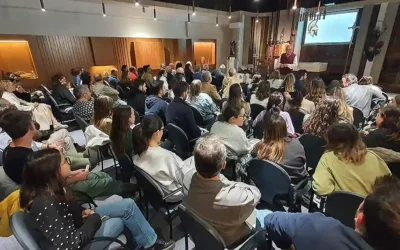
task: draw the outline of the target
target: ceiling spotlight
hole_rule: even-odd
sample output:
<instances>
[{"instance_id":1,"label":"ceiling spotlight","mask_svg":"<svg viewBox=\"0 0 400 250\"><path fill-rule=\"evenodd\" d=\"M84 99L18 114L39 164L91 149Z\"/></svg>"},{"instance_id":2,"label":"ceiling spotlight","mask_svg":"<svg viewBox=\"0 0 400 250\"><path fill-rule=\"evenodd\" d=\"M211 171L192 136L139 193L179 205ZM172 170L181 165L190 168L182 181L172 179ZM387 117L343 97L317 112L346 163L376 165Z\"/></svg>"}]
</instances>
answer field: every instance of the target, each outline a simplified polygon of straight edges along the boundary
<instances>
[{"instance_id":1,"label":"ceiling spotlight","mask_svg":"<svg viewBox=\"0 0 400 250\"><path fill-rule=\"evenodd\" d=\"M43 3L44 0L40 0L41 9L42 11L46 11L44 4L44 1Z\"/></svg>"},{"instance_id":2,"label":"ceiling spotlight","mask_svg":"<svg viewBox=\"0 0 400 250\"><path fill-rule=\"evenodd\" d=\"M297 0L295 0L294 3L294 4L292 8L294 10L298 9L297 8Z\"/></svg>"},{"instance_id":3,"label":"ceiling spotlight","mask_svg":"<svg viewBox=\"0 0 400 250\"><path fill-rule=\"evenodd\" d=\"M219 17L217 15L216 20L216 27L220 26L219 25Z\"/></svg>"},{"instance_id":4,"label":"ceiling spotlight","mask_svg":"<svg viewBox=\"0 0 400 250\"><path fill-rule=\"evenodd\" d=\"M103 13L103 17L104 17L108 16L106 14L106 10L104 1L102 1L102 7Z\"/></svg>"},{"instance_id":5,"label":"ceiling spotlight","mask_svg":"<svg viewBox=\"0 0 400 250\"><path fill-rule=\"evenodd\" d=\"M229 14L228 19L231 19L232 18L231 13L231 4L229 7Z\"/></svg>"},{"instance_id":6,"label":"ceiling spotlight","mask_svg":"<svg viewBox=\"0 0 400 250\"><path fill-rule=\"evenodd\" d=\"M139 6L140 5L138 1L139 0L135 0L135 6Z\"/></svg>"},{"instance_id":7,"label":"ceiling spotlight","mask_svg":"<svg viewBox=\"0 0 400 250\"><path fill-rule=\"evenodd\" d=\"M188 5L188 10L187 19L188 17L187 22L190 23L191 23L191 20L189 7Z\"/></svg>"},{"instance_id":8,"label":"ceiling spotlight","mask_svg":"<svg viewBox=\"0 0 400 250\"><path fill-rule=\"evenodd\" d=\"M257 13L255 23L258 23L259 21L258 14L259 14L257 10Z\"/></svg>"},{"instance_id":9,"label":"ceiling spotlight","mask_svg":"<svg viewBox=\"0 0 400 250\"><path fill-rule=\"evenodd\" d=\"M153 16L155 22L157 20L157 16L155 6L154 9Z\"/></svg>"},{"instance_id":10,"label":"ceiling spotlight","mask_svg":"<svg viewBox=\"0 0 400 250\"><path fill-rule=\"evenodd\" d=\"M192 13L193 11L192 15L195 16L196 15L195 4L194 0L192 2Z\"/></svg>"},{"instance_id":11,"label":"ceiling spotlight","mask_svg":"<svg viewBox=\"0 0 400 250\"><path fill-rule=\"evenodd\" d=\"M146 13L146 10L144 6L142 8L142 12L145 13Z\"/></svg>"}]
</instances>

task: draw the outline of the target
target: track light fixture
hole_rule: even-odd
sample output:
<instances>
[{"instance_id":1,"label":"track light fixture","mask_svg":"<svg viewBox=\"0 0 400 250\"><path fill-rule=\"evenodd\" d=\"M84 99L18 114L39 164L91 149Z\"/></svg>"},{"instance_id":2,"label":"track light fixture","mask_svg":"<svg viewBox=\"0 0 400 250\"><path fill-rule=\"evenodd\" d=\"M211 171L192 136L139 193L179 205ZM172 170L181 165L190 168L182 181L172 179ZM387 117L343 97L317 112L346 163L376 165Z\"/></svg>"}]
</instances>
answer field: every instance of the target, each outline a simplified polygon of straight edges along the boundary
<instances>
[{"instance_id":1,"label":"track light fixture","mask_svg":"<svg viewBox=\"0 0 400 250\"><path fill-rule=\"evenodd\" d=\"M216 27L220 26L219 25L219 18L217 13L216 20Z\"/></svg>"},{"instance_id":2,"label":"track light fixture","mask_svg":"<svg viewBox=\"0 0 400 250\"><path fill-rule=\"evenodd\" d=\"M189 7L188 5L188 11L187 18L188 16L187 22L190 23L191 23L191 20Z\"/></svg>"},{"instance_id":3,"label":"track light fixture","mask_svg":"<svg viewBox=\"0 0 400 250\"><path fill-rule=\"evenodd\" d=\"M192 15L195 16L196 15L195 4L194 0L192 2Z\"/></svg>"},{"instance_id":4,"label":"track light fixture","mask_svg":"<svg viewBox=\"0 0 400 250\"><path fill-rule=\"evenodd\" d=\"M259 21L258 14L259 14L257 10L256 20L255 21L257 24Z\"/></svg>"},{"instance_id":5,"label":"track light fixture","mask_svg":"<svg viewBox=\"0 0 400 250\"><path fill-rule=\"evenodd\" d=\"M135 0L135 5L136 7L140 5L138 1L139 0Z\"/></svg>"},{"instance_id":6,"label":"track light fixture","mask_svg":"<svg viewBox=\"0 0 400 250\"><path fill-rule=\"evenodd\" d=\"M298 9L297 8L297 0L294 0L294 4L292 8L294 10Z\"/></svg>"},{"instance_id":7,"label":"track light fixture","mask_svg":"<svg viewBox=\"0 0 400 250\"><path fill-rule=\"evenodd\" d=\"M157 16L156 11L155 2L153 1L154 6L153 15L154 21L156 21L157 20Z\"/></svg>"},{"instance_id":8,"label":"track light fixture","mask_svg":"<svg viewBox=\"0 0 400 250\"><path fill-rule=\"evenodd\" d=\"M41 9L42 11L46 11L44 4L44 0L40 0Z\"/></svg>"},{"instance_id":9,"label":"track light fixture","mask_svg":"<svg viewBox=\"0 0 400 250\"><path fill-rule=\"evenodd\" d=\"M106 14L106 10L104 0L102 0L102 5L103 17L104 17L108 16Z\"/></svg>"},{"instance_id":10,"label":"track light fixture","mask_svg":"<svg viewBox=\"0 0 400 250\"><path fill-rule=\"evenodd\" d=\"M231 19L232 18L231 13L231 4L229 7L229 14L228 19Z\"/></svg>"}]
</instances>

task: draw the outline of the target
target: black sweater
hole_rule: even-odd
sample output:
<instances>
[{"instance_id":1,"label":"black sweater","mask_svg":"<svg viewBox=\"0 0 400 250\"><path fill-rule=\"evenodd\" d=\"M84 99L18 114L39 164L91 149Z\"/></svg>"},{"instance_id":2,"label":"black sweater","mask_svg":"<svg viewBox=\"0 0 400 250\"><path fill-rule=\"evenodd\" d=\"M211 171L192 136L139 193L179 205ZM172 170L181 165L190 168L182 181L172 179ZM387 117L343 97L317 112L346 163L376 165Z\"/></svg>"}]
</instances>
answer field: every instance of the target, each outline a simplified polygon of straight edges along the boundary
<instances>
[{"instance_id":1,"label":"black sweater","mask_svg":"<svg viewBox=\"0 0 400 250\"><path fill-rule=\"evenodd\" d=\"M28 214L29 214L30 225L44 236L47 240L47 242L41 244L41 249L47 250L60 249L69 249L71 250L82 249L93 239L96 232L101 227L101 218L97 213L89 216L84 220L82 217L83 208L73 201L69 204L57 201L55 197L48 194L49 195L39 196L34 199Z\"/></svg>"},{"instance_id":2,"label":"black sweater","mask_svg":"<svg viewBox=\"0 0 400 250\"><path fill-rule=\"evenodd\" d=\"M55 100L57 103L58 104L69 104L72 106L76 101L76 99L68 88L62 85L55 85L53 89L52 95Z\"/></svg>"}]
</instances>

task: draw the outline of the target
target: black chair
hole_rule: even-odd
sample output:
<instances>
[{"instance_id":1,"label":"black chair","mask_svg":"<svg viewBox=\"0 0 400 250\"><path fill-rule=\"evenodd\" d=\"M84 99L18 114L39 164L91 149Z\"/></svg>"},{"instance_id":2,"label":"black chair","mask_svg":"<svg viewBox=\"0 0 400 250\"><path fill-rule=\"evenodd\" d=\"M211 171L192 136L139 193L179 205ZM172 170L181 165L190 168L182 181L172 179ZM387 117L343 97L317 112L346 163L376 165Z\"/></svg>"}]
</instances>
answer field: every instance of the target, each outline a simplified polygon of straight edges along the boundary
<instances>
[{"instance_id":1,"label":"black chair","mask_svg":"<svg viewBox=\"0 0 400 250\"><path fill-rule=\"evenodd\" d=\"M246 238L237 243L232 246L226 246L225 242L217 230L195 213L195 212L181 204L178 209L179 216L181 220L184 229L185 235L185 242L186 250L188 250L188 235L190 235L195 245L196 250L223 250L227 249L242 250L250 250L255 249L259 247L260 243L266 242L266 231L263 229L259 230L255 230Z\"/></svg>"},{"instance_id":2,"label":"black chair","mask_svg":"<svg viewBox=\"0 0 400 250\"><path fill-rule=\"evenodd\" d=\"M382 94L386 99L386 103L389 103L389 99L390 100L388 95L384 92L382 92Z\"/></svg>"},{"instance_id":3,"label":"black chair","mask_svg":"<svg viewBox=\"0 0 400 250\"><path fill-rule=\"evenodd\" d=\"M189 106L193 113L195 120L195 121L198 126L203 127L204 125L204 121L202 116L199 110L196 108L190 105Z\"/></svg>"},{"instance_id":4,"label":"black chair","mask_svg":"<svg viewBox=\"0 0 400 250\"><path fill-rule=\"evenodd\" d=\"M362 129L364 127L365 121L364 115L362 111L359 109L353 106L352 105L353 111L353 118L354 120L353 125L356 126L357 129Z\"/></svg>"},{"instance_id":5,"label":"black chair","mask_svg":"<svg viewBox=\"0 0 400 250\"><path fill-rule=\"evenodd\" d=\"M251 181L258 187L261 193L261 199L264 204L267 205L269 210L276 211L285 211L282 205L287 205L289 208L289 212L294 211L295 209L295 205L294 190L289 176L283 168L277 164L273 162L264 160L256 159L252 159L249 163L247 169L248 176ZM282 203L283 200L286 204Z\"/></svg>"},{"instance_id":6,"label":"black chair","mask_svg":"<svg viewBox=\"0 0 400 250\"><path fill-rule=\"evenodd\" d=\"M299 139L300 143L302 144L305 151L306 158L307 168L308 171L310 176L312 176L318 164L320 159L325 151L324 147L326 144L325 140L319 136L303 134Z\"/></svg>"},{"instance_id":7,"label":"black chair","mask_svg":"<svg viewBox=\"0 0 400 250\"><path fill-rule=\"evenodd\" d=\"M166 128L167 128L167 132L169 140L171 140L175 147L175 152L178 156L184 160L190 157L192 154L190 143L198 139L196 139L189 141L187 136L183 130L174 124L170 123L169 123Z\"/></svg>"},{"instance_id":8,"label":"black chair","mask_svg":"<svg viewBox=\"0 0 400 250\"><path fill-rule=\"evenodd\" d=\"M29 226L29 222L27 217L25 213L20 210L11 216L10 223L10 227L13 234L18 242L24 250L39 250L43 248L49 249L53 248L52 244L39 232ZM127 245L118 239L109 237L99 237L92 240L91 243L102 241L109 242L107 246L101 249L109 249L109 244L114 242L119 245L119 249L123 249L128 250L130 249Z\"/></svg>"},{"instance_id":9,"label":"black chair","mask_svg":"<svg viewBox=\"0 0 400 250\"><path fill-rule=\"evenodd\" d=\"M139 124L141 121L144 115L139 113L138 111L134 110L135 118L135 125Z\"/></svg>"},{"instance_id":10,"label":"black chair","mask_svg":"<svg viewBox=\"0 0 400 250\"><path fill-rule=\"evenodd\" d=\"M170 230L170 240L173 236L173 231L172 220L177 217L177 206L182 202L177 202L173 203L167 202L167 199L178 193L182 191L182 187L167 195L165 193L160 186L157 181L156 181L149 175L144 171L137 167L135 167L136 171L135 170L135 175L138 183L144 194L144 198L146 206L146 218L151 222L149 219L149 212L148 203L158 212L162 211L165 216L166 213L166 217L169 224Z\"/></svg>"},{"instance_id":11,"label":"black chair","mask_svg":"<svg viewBox=\"0 0 400 250\"><path fill-rule=\"evenodd\" d=\"M132 158L127 154L126 153L122 154L116 154L114 148L113 150L112 143L111 142L110 146L112 157L117 160L115 167L116 167L116 179L121 181L125 183L130 183L130 180L133 175L135 170L134 165L132 161Z\"/></svg>"},{"instance_id":12,"label":"black chair","mask_svg":"<svg viewBox=\"0 0 400 250\"><path fill-rule=\"evenodd\" d=\"M54 115L61 123L68 124L75 122L74 116L72 110L71 104L58 104L51 94L51 93L48 88L43 85L41 85L42 91L45 97L49 102L52 108L53 113Z\"/></svg>"},{"instance_id":13,"label":"black chair","mask_svg":"<svg viewBox=\"0 0 400 250\"><path fill-rule=\"evenodd\" d=\"M81 117L74 114L74 117L81 130L83 131L84 134L86 129L89 126L87 122L82 118Z\"/></svg>"},{"instance_id":14,"label":"black chair","mask_svg":"<svg viewBox=\"0 0 400 250\"><path fill-rule=\"evenodd\" d=\"M292 108L287 111L289 114L291 118L295 132L299 134L303 134L304 132L303 127L303 123L305 115L306 114L302 112L297 108Z\"/></svg>"},{"instance_id":15,"label":"black chair","mask_svg":"<svg viewBox=\"0 0 400 250\"><path fill-rule=\"evenodd\" d=\"M325 207L325 215L332 217L338 220L346 226L349 227L354 228L354 216L359 206L363 201L365 197L357 194L345 191L336 191L327 196Z\"/></svg>"},{"instance_id":16,"label":"black chair","mask_svg":"<svg viewBox=\"0 0 400 250\"><path fill-rule=\"evenodd\" d=\"M252 120L255 120L258 115L263 111L265 110L265 107L261 105L257 104L252 104L250 105L251 111L251 116Z\"/></svg>"}]
</instances>

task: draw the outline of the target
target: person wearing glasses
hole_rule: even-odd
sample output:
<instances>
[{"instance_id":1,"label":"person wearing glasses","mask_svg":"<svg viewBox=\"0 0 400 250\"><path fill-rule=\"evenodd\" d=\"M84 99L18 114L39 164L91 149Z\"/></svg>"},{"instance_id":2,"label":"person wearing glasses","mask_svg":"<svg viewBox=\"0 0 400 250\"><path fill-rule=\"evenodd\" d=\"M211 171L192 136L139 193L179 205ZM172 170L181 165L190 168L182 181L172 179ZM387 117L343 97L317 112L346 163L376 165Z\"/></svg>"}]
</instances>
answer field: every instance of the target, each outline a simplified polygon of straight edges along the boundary
<instances>
[{"instance_id":1,"label":"person wearing glasses","mask_svg":"<svg viewBox=\"0 0 400 250\"><path fill-rule=\"evenodd\" d=\"M244 108L237 106L232 106L228 105L224 110L221 117L220 115L220 120L214 123L210 131L211 134L221 137L224 144L227 148L228 152L228 156L232 155L240 157L250 153L253 147L259 140L251 140L246 137L246 134L242 128L244 121L246 117Z\"/></svg>"},{"instance_id":2,"label":"person wearing glasses","mask_svg":"<svg viewBox=\"0 0 400 250\"><path fill-rule=\"evenodd\" d=\"M168 195L180 188L184 176L182 170L185 165L181 158L174 153L161 147L159 144L163 135L164 125L160 117L153 115L146 115L143 119L140 124L136 125L132 131L132 138L134 154L133 163L138 167L154 178L159 184L165 193ZM172 202L182 201L183 196L182 192L178 192L170 197L167 201Z\"/></svg>"}]
</instances>

